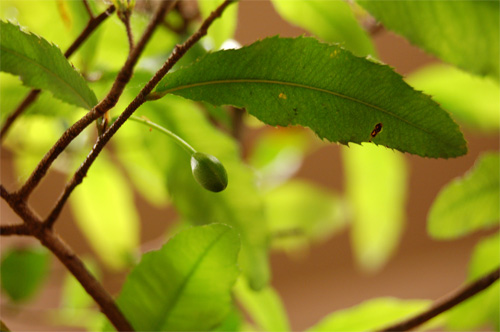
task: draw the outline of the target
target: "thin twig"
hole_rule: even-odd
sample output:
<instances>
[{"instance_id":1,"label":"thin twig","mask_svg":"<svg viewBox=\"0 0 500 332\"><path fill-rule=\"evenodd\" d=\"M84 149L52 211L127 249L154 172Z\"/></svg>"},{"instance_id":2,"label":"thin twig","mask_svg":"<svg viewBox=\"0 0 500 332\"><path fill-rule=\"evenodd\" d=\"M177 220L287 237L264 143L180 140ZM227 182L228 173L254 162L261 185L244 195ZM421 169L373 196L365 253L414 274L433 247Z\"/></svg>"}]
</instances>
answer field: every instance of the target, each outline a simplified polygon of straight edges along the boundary
<instances>
[{"instance_id":1,"label":"thin twig","mask_svg":"<svg viewBox=\"0 0 500 332\"><path fill-rule=\"evenodd\" d=\"M114 6L110 6L102 13L99 16L91 18L88 22L86 27L69 47L64 54L65 58L69 58L81 45L100 24L115 10ZM27 108L30 105L36 100L41 90L37 89L32 89L12 114L10 114L4 123L0 132L0 142L5 137L8 131L14 122Z\"/></svg>"},{"instance_id":2,"label":"thin twig","mask_svg":"<svg viewBox=\"0 0 500 332\"><path fill-rule=\"evenodd\" d=\"M94 15L91 9L87 0L82 0L83 3L87 12L89 15L90 19L93 19L94 17Z\"/></svg>"},{"instance_id":3,"label":"thin twig","mask_svg":"<svg viewBox=\"0 0 500 332\"><path fill-rule=\"evenodd\" d=\"M0 228L0 235L2 236L15 235L31 235L29 228L26 224L17 224L15 225L1 225Z\"/></svg>"},{"instance_id":4,"label":"thin twig","mask_svg":"<svg viewBox=\"0 0 500 332\"><path fill-rule=\"evenodd\" d=\"M115 6L111 5L102 13L96 17L92 18L87 24L87 25L82 32L77 38L64 53L65 57L69 58L73 54L75 50L79 48L81 45L98 26L103 22L115 11Z\"/></svg>"},{"instance_id":5,"label":"thin twig","mask_svg":"<svg viewBox=\"0 0 500 332\"><path fill-rule=\"evenodd\" d=\"M123 124L146 100L147 96L167 73L188 50L207 33L208 29L215 19L221 16L226 7L236 0L226 0L204 21L198 31L195 33L182 44L176 46L171 54L164 64L144 87L126 109L98 139L96 143L86 159L75 173L72 178L66 185L64 190L54 208L49 214L44 223L49 229L53 225L74 188L82 182L90 167L104 147L111 138Z\"/></svg>"},{"instance_id":6,"label":"thin twig","mask_svg":"<svg viewBox=\"0 0 500 332\"><path fill-rule=\"evenodd\" d=\"M125 26L128 40L130 52L133 50L134 46L134 41L133 34L130 23L130 14L127 14L125 18L125 19L122 20Z\"/></svg>"},{"instance_id":7,"label":"thin twig","mask_svg":"<svg viewBox=\"0 0 500 332\"><path fill-rule=\"evenodd\" d=\"M76 137L89 125L95 120L101 116L115 105L122 93L124 88L129 81L133 73L133 68L142 52L157 26L161 21L166 13L172 6L176 2L175 1L162 2L160 6L149 24L140 40L129 55L126 62L118 74L110 91L104 99L83 117L68 129L63 134L47 154L43 158L22 187L16 193L21 199L26 199L36 187L42 179L54 161L58 156L71 142Z\"/></svg>"},{"instance_id":8,"label":"thin twig","mask_svg":"<svg viewBox=\"0 0 500 332\"><path fill-rule=\"evenodd\" d=\"M379 332L398 331L407 331L420 325L428 321L438 315L448 310L478 293L486 289L499 279L500 273L500 268L498 268L472 283L463 287L445 299L437 302L430 308L424 312L411 318L381 330Z\"/></svg>"},{"instance_id":9,"label":"thin twig","mask_svg":"<svg viewBox=\"0 0 500 332\"><path fill-rule=\"evenodd\" d=\"M33 101L35 101L41 91L42 90L38 90L32 89L27 95L24 99L18 106L6 119L0 131L0 140L2 140L14 122L24 111Z\"/></svg>"}]
</instances>

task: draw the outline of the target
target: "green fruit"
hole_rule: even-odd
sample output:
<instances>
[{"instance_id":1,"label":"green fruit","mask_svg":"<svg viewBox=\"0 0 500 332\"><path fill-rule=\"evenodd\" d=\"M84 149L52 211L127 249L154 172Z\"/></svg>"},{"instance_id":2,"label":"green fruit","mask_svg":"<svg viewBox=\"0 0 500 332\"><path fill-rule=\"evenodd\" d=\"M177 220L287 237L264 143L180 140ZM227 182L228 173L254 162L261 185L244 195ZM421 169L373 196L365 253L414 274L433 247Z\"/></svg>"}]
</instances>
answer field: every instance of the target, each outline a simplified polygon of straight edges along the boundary
<instances>
[{"instance_id":1,"label":"green fruit","mask_svg":"<svg viewBox=\"0 0 500 332\"><path fill-rule=\"evenodd\" d=\"M223 190L227 187L228 181L227 173L221 162L216 157L203 153L197 152L191 155L191 164L192 172L195 179L201 186L210 191L215 192L219 192Z\"/></svg>"}]
</instances>

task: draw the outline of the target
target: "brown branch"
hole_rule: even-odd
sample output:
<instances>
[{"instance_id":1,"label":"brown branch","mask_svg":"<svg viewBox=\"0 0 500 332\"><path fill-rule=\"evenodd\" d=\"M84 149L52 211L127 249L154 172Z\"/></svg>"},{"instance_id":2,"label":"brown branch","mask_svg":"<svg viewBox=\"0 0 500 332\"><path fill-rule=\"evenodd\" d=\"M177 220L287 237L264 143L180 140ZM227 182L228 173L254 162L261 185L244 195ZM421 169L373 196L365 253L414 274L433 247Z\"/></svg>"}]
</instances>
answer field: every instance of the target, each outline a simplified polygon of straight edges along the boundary
<instances>
[{"instance_id":1,"label":"brown branch","mask_svg":"<svg viewBox=\"0 0 500 332\"><path fill-rule=\"evenodd\" d=\"M87 25L77 38L69 47L63 55L68 58L74 53L89 36L99 25L103 22L115 11L115 6L111 5L102 13L96 17L92 17L88 22Z\"/></svg>"},{"instance_id":2,"label":"brown branch","mask_svg":"<svg viewBox=\"0 0 500 332\"><path fill-rule=\"evenodd\" d=\"M90 167L104 147L111 138L129 117L145 102L148 95L165 75L190 48L206 34L208 29L215 19L220 17L225 8L236 0L226 0L205 20L197 32L195 33L182 44L176 46L171 54L164 64L144 87L126 109L108 129L108 130L101 135L86 159L75 173L72 178L66 185L64 190L57 203L44 222L47 227L51 228L59 215L66 201L75 187L81 183L86 175Z\"/></svg>"},{"instance_id":3,"label":"brown branch","mask_svg":"<svg viewBox=\"0 0 500 332\"><path fill-rule=\"evenodd\" d=\"M87 0L82 0L84 6L86 10L89 15L90 19L93 19L94 17L94 15L91 9Z\"/></svg>"},{"instance_id":4,"label":"brown branch","mask_svg":"<svg viewBox=\"0 0 500 332\"><path fill-rule=\"evenodd\" d=\"M73 251L51 230L42 227L36 236L44 246L51 250L66 267L71 272L84 288L100 307L102 311L118 331L133 331L134 329L123 315L115 303L112 297L86 268L83 263Z\"/></svg>"},{"instance_id":5,"label":"brown branch","mask_svg":"<svg viewBox=\"0 0 500 332\"><path fill-rule=\"evenodd\" d=\"M45 227L38 216L28 207L25 201L21 200L14 194L9 193L4 186L0 184L0 195L23 220L25 223L18 227L25 226L31 235L35 237L46 247L58 257L58 258L75 277L81 284L87 292L96 302L100 306L101 310L115 327L120 331L133 331L133 329L116 305L113 299L110 295L85 267L81 260L78 257L52 230Z\"/></svg>"},{"instance_id":6,"label":"brown branch","mask_svg":"<svg viewBox=\"0 0 500 332\"><path fill-rule=\"evenodd\" d=\"M139 57L152 35L154 30L161 21L166 13L172 6L176 2L175 1L162 2L143 35L133 50L129 55L126 62L118 74L110 91L106 97L88 113L68 129L63 134L47 154L43 158L22 187L16 193L19 197L26 200L31 193L43 178L53 162L75 137L79 135L88 125L101 116L115 105L122 93L124 88L129 81L133 73L133 69Z\"/></svg>"},{"instance_id":7,"label":"brown branch","mask_svg":"<svg viewBox=\"0 0 500 332\"><path fill-rule=\"evenodd\" d=\"M15 235L31 235L31 233L29 229L26 224L18 224L14 225L1 225L0 228L0 235L2 236Z\"/></svg>"},{"instance_id":8,"label":"brown branch","mask_svg":"<svg viewBox=\"0 0 500 332\"><path fill-rule=\"evenodd\" d=\"M407 331L420 325L428 321L438 315L448 310L478 293L486 289L499 279L500 273L500 268L497 269L470 284L463 287L443 300L437 302L430 308L424 312L416 316L381 330L379 332L398 331Z\"/></svg>"},{"instance_id":9,"label":"brown branch","mask_svg":"<svg viewBox=\"0 0 500 332\"><path fill-rule=\"evenodd\" d=\"M2 140L5 136L14 122L24 111L30 104L36 100L41 90L37 90L33 89L27 95L24 99L18 106L6 119L0 131L0 140Z\"/></svg>"},{"instance_id":10,"label":"brown branch","mask_svg":"<svg viewBox=\"0 0 500 332\"><path fill-rule=\"evenodd\" d=\"M93 17L88 21L87 25L81 33L69 47L64 54L65 58L69 58L81 45L100 24L115 10L114 6L110 6L102 13L98 17ZM4 138L13 123L26 109L30 105L36 100L41 90L37 89L32 89L12 114L10 114L4 123L0 132L0 141Z\"/></svg>"}]
</instances>

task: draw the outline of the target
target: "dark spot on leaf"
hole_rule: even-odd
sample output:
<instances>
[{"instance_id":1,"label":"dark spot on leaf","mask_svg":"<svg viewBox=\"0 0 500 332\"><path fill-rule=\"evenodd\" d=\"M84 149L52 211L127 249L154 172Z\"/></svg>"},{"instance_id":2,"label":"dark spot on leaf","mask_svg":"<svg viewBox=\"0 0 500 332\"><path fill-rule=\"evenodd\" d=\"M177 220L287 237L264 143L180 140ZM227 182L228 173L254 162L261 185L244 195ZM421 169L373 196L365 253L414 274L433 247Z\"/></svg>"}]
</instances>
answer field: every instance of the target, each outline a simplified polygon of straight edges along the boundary
<instances>
[{"instance_id":1,"label":"dark spot on leaf","mask_svg":"<svg viewBox=\"0 0 500 332\"><path fill-rule=\"evenodd\" d=\"M371 137L370 141L374 138L381 132L383 127L382 123L377 123L372 131L370 135Z\"/></svg>"}]
</instances>

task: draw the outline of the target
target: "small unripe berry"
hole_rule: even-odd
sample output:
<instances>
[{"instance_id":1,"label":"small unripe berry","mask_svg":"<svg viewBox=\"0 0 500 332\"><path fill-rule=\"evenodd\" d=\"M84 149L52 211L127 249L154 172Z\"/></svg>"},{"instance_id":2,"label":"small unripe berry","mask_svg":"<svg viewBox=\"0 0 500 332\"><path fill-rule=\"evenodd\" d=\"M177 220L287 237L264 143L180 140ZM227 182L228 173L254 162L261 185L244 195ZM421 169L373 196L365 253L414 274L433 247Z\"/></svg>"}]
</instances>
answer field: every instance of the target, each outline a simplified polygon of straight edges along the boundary
<instances>
[{"instance_id":1,"label":"small unripe berry","mask_svg":"<svg viewBox=\"0 0 500 332\"><path fill-rule=\"evenodd\" d=\"M223 190L227 187L228 181L227 173L223 165L216 157L203 153L197 152L192 154L191 159L191 166L193 175L195 179L201 186L210 191L215 192L219 192Z\"/></svg>"}]
</instances>

